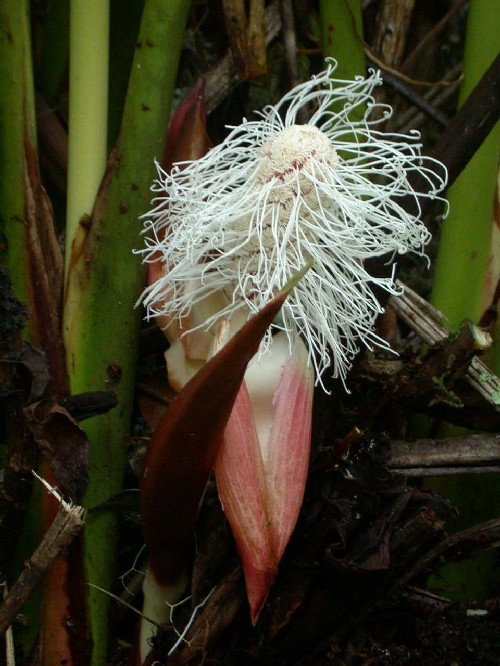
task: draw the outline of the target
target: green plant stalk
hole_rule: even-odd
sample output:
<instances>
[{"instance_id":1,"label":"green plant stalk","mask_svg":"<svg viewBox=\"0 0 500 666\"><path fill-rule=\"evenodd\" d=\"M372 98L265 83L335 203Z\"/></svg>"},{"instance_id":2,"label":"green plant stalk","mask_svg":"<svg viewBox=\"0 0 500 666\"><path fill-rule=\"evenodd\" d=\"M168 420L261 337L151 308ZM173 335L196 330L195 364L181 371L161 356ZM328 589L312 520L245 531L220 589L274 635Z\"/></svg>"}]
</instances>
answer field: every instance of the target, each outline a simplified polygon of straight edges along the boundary
<instances>
[{"instance_id":1,"label":"green plant stalk","mask_svg":"<svg viewBox=\"0 0 500 666\"><path fill-rule=\"evenodd\" d=\"M109 83L108 128L108 146L112 147L116 142L119 131L132 63L143 7L143 0L111 0L110 9L110 60Z\"/></svg>"},{"instance_id":2,"label":"green plant stalk","mask_svg":"<svg viewBox=\"0 0 500 666\"><path fill-rule=\"evenodd\" d=\"M320 0L321 39L324 58L331 57L336 59L338 64L335 73L335 78L352 80L357 75L365 75L366 70L365 63L365 57L362 39L363 32L361 0Z\"/></svg>"},{"instance_id":3,"label":"green plant stalk","mask_svg":"<svg viewBox=\"0 0 500 666\"><path fill-rule=\"evenodd\" d=\"M500 280L500 167L497 172L497 177L492 225L491 242L491 254L488 269L484 299L485 309L490 307L498 297ZM493 335L493 345L490 351L485 354L484 360L493 371L500 376L500 319L497 318Z\"/></svg>"},{"instance_id":4,"label":"green plant stalk","mask_svg":"<svg viewBox=\"0 0 500 666\"><path fill-rule=\"evenodd\" d=\"M432 298L433 304L447 316L452 331L467 317L478 324L485 306L483 292L491 250L493 208L500 144L500 124L497 125L449 191L450 215L444 222L436 266ZM495 0L471 0L469 11L464 58L464 81L460 93L459 104L462 104L498 52L498 33L500 29L500 4ZM457 529L492 517L500 503L500 492L498 476L468 477L441 479L429 484L436 491L452 499L460 510L460 523ZM494 557L488 554L473 561L445 568L436 583L441 588L446 585L445 594L460 599L484 597L492 592L494 567Z\"/></svg>"},{"instance_id":5,"label":"green plant stalk","mask_svg":"<svg viewBox=\"0 0 500 666\"><path fill-rule=\"evenodd\" d=\"M436 265L432 296L433 304L445 314L453 331L465 317L476 323L480 320L484 306L482 292L490 254L491 227L498 160L500 152L500 123L494 129L449 191L450 214L444 222ZM472 0L470 6L464 57L464 81L460 89L459 104L461 106L498 52L498 31L500 27L500 4L494 0Z\"/></svg>"},{"instance_id":6,"label":"green plant stalk","mask_svg":"<svg viewBox=\"0 0 500 666\"><path fill-rule=\"evenodd\" d=\"M95 205L90 230L80 225L73 249L65 299L64 332L71 385L73 393L109 388L119 396L119 407L108 414L91 420L84 424L90 441L89 486L85 501L87 507L97 506L121 488L124 470L126 441L129 429L140 313L134 306L144 284L144 271L132 250L141 245L139 216L149 209L150 185L154 175L153 158L162 156L186 20L190 4L189 0L146 0L125 104L120 133ZM115 517L106 512L89 513L85 530L85 566L87 581L109 590L113 580L114 550L117 528ZM93 644L92 665L101 666L106 662L108 597L90 587L88 597Z\"/></svg>"},{"instance_id":7,"label":"green plant stalk","mask_svg":"<svg viewBox=\"0 0 500 666\"><path fill-rule=\"evenodd\" d=\"M24 156L23 152L24 134L27 124L26 107L33 103L33 91L27 87L25 62L31 56L29 43L26 39L27 9L27 2L16 0L4 0L0 6L0 80L2 84L0 88L0 222L2 235L5 240L0 246L1 258L10 276L15 295L22 302L28 304L30 300L29 277L26 270L25 245L25 231L23 223L25 208Z\"/></svg>"},{"instance_id":8,"label":"green plant stalk","mask_svg":"<svg viewBox=\"0 0 500 666\"><path fill-rule=\"evenodd\" d=\"M366 76L365 56L363 42L362 8L360 0L320 0L321 41L324 58L335 58L337 65L333 76L338 79L352 80L357 76ZM360 120L365 112L364 104L350 112L353 120ZM343 140L347 142L351 139L347 135ZM336 111L335 104L331 110Z\"/></svg>"},{"instance_id":9,"label":"green plant stalk","mask_svg":"<svg viewBox=\"0 0 500 666\"><path fill-rule=\"evenodd\" d=\"M26 305L31 315L22 336L36 346L43 346L43 334L40 329L41 322L37 312L41 300L46 307L50 296L50 282L42 284L33 279L33 269L44 270L40 263L41 255L34 256L33 248L37 243L35 226L44 224L48 219L28 213L28 200L30 188L38 186L36 167L37 160L34 91L32 68L31 35L28 0L5 0L0 6L0 128L0 258L10 276L16 297ZM38 544L41 534L40 495L35 491L23 528L23 532L19 544L12 543L13 552L11 574L16 576L15 569L22 570L26 557ZM26 653L30 652L39 630L40 591L36 591L22 610L30 618L27 628L17 627L16 640ZM47 236L53 233L53 229L46 229ZM52 361L57 357L50 353Z\"/></svg>"},{"instance_id":10,"label":"green plant stalk","mask_svg":"<svg viewBox=\"0 0 500 666\"><path fill-rule=\"evenodd\" d=\"M91 215L97 192L105 170L107 154L109 40L109 0L71 0L70 9L70 68L69 101L68 168L67 216L66 227L66 272L68 271L72 244L79 222L84 215Z\"/></svg>"}]
</instances>

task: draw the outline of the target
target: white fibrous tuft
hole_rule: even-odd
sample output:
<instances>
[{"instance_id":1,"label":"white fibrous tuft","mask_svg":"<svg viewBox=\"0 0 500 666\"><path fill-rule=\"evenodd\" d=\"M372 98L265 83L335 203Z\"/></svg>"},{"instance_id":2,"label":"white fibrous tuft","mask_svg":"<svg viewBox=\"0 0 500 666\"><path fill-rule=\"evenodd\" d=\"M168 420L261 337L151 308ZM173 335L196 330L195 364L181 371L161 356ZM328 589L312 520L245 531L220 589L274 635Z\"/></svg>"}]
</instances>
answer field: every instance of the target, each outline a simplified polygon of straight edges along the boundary
<instances>
[{"instance_id":1,"label":"white fibrous tuft","mask_svg":"<svg viewBox=\"0 0 500 666\"><path fill-rule=\"evenodd\" d=\"M343 381L360 344L387 346L373 331L375 319L383 311L372 292L375 285L391 293L397 293L393 277L371 277L364 264L369 258L413 252L422 255L431 235L419 218L421 199L436 198L446 185L446 168L439 162L422 156L419 135L386 134L376 129L387 117L389 109L373 103L372 90L382 82L378 72L349 82L331 78L336 63L330 62L326 71L290 91L277 105L265 107L257 119L232 128L226 139L200 160L176 165L169 175L158 166L158 178L153 187L155 208L146 216L144 261L163 263L164 276L148 287L142 297L149 317L162 316L172 321L187 316L195 305L216 292L226 295L226 306L209 316L201 326L208 329L221 319L230 319L240 310L250 316L263 307L296 272L312 261L313 265L287 298L276 326L286 332L291 348L299 334L305 341L319 381L326 368ZM308 124L297 124L298 115L304 107L314 109ZM417 174L424 191L416 191L410 183ZM263 348L272 341L268 335Z\"/></svg>"}]
</instances>

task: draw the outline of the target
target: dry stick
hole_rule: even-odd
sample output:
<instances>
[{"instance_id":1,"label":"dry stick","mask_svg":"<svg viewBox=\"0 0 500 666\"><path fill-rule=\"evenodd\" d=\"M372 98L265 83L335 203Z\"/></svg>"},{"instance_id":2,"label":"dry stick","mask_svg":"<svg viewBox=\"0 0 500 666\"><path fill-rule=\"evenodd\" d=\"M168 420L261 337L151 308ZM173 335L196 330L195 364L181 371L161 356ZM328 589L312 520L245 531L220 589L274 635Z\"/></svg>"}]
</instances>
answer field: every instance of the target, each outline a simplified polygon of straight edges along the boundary
<instances>
[{"instance_id":1,"label":"dry stick","mask_svg":"<svg viewBox=\"0 0 500 666\"><path fill-rule=\"evenodd\" d=\"M375 31L372 41L371 51L377 55L381 62L394 69L398 69L405 49L408 36L408 32L414 9L415 0L382 0L377 16ZM401 78L383 73L384 83L394 81L393 89L404 96L409 89L412 96L411 102L421 107L421 99L419 95L414 95L414 91L406 86L399 87ZM389 96L389 89L385 85L372 91L376 103L381 104L387 103ZM427 106L426 110L434 116L440 113Z\"/></svg>"},{"instance_id":2,"label":"dry stick","mask_svg":"<svg viewBox=\"0 0 500 666\"><path fill-rule=\"evenodd\" d=\"M377 23L373 40L373 49L383 61L393 68L399 66L405 49L408 36L409 28L415 5L415 0L399 0L395 3L394 0L383 0L377 16Z\"/></svg>"},{"instance_id":3,"label":"dry stick","mask_svg":"<svg viewBox=\"0 0 500 666\"><path fill-rule=\"evenodd\" d=\"M433 568L438 564L437 560L442 558L448 553L453 554L454 549L459 554L459 547L465 550L471 556L496 548L500 547L500 518L495 518L466 529L452 535L440 543L425 555L407 572L392 585L383 596L383 600L395 595L408 585L411 581L427 569ZM458 558L448 557L450 561Z\"/></svg>"},{"instance_id":4,"label":"dry stick","mask_svg":"<svg viewBox=\"0 0 500 666\"><path fill-rule=\"evenodd\" d=\"M404 595L405 600L410 604L429 611L442 612L452 605L452 601L446 598L431 592L428 590L412 586L407 586Z\"/></svg>"},{"instance_id":5,"label":"dry stick","mask_svg":"<svg viewBox=\"0 0 500 666\"><path fill-rule=\"evenodd\" d=\"M455 437L450 437L439 439L420 439L412 442L400 441L390 441L391 455L389 467L406 475L416 476L418 470L418 476L431 474L442 475L444 470L454 470L447 473L463 473L465 466L467 473L476 470L490 472L500 469L500 435L478 434L469 436Z\"/></svg>"},{"instance_id":6,"label":"dry stick","mask_svg":"<svg viewBox=\"0 0 500 666\"><path fill-rule=\"evenodd\" d=\"M459 552L459 548L464 549L471 556L500 546L500 519L493 519L459 532L442 541L434 548L417 561L413 567L394 582L374 603L367 604L354 618L349 618L335 632L334 638L338 639L369 618L372 612L382 604L402 593L411 581L426 570L434 568L441 564L440 560L448 553ZM450 556L449 560L456 559Z\"/></svg>"},{"instance_id":7,"label":"dry stick","mask_svg":"<svg viewBox=\"0 0 500 666\"><path fill-rule=\"evenodd\" d=\"M417 93L411 88L400 80L400 78L392 74L388 71L383 71L382 76L384 83L388 85L402 97L403 97L426 116L435 122L441 128L447 127L448 122L448 117L443 113L432 105L421 95ZM372 62L369 56L367 61Z\"/></svg>"},{"instance_id":8,"label":"dry stick","mask_svg":"<svg viewBox=\"0 0 500 666\"><path fill-rule=\"evenodd\" d=\"M15 657L14 642L12 628L11 626L6 630L5 637L5 666L15 666ZM3 582L3 599L7 598L8 591L7 582Z\"/></svg>"},{"instance_id":9,"label":"dry stick","mask_svg":"<svg viewBox=\"0 0 500 666\"><path fill-rule=\"evenodd\" d=\"M401 65L401 69L404 71L409 69L414 62L416 62L430 42L437 38L442 31L447 26L448 22L465 4L467 0L459 0L433 27L421 40L404 61Z\"/></svg>"},{"instance_id":10,"label":"dry stick","mask_svg":"<svg viewBox=\"0 0 500 666\"><path fill-rule=\"evenodd\" d=\"M219 62L206 73L205 78L205 105L207 113L211 113L228 95L231 91L239 82L232 54L229 51ZM266 9L266 45L268 45L278 34L281 29L281 19L278 0L274 0Z\"/></svg>"},{"instance_id":11,"label":"dry stick","mask_svg":"<svg viewBox=\"0 0 500 666\"><path fill-rule=\"evenodd\" d=\"M454 182L493 128L500 117L500 53L490 66L455 116L449 123L446 130L437 142L431 156L445 164L448 170L448 187ZM427 207L430 207L431 201L427 200ZM425 209L426 202L422 202Z\"/></svg>"},{"instance_id":12,"label":"dry stick","mask_svg":"<svg viewBox=\"0 0 500 666\"><path fill-rule=\"evenodd\" d=\"M462 63L459 63L446 74L446 79L457 81L456 86L451 86L441 89L432 88L423 95L423 99L435 109L439 109L452 97L457 94L457 89L460 82L460 77L462 70ZM427 121L428 115L417 109L411 106L406 111L398 116L395 120L394 130L403 134L407 134L413 130L418 129Z\"/></svg>"},{"instance_id":13,"label":"dry stick","mask_svg":"<svg viewBox=\"0 0 500 666\"><path fill-rule=\"evenodd\" d=\"M8 595L0 607L0 637L4 634L15 618L20 609L29 597L35 587L60 555L68 546L83 526L83 519L84 509L79 506L73 506L61 500L60 508L55 518L32 557L25 563L25 567L18 579L11 588Z\"/></svg>"},{"instance_id":14,"label":"dry stick","mask_svg":"<svg viewBox=\"0 0 500 666\"><path fill-rule=\"evenodd\" d=\"M288 74L292 88L300 83L298 76L297 43L294 20L293 8L291 0L281 0L283 28L283 38Z\"/></svg>"},{"instance_id":15,"label":"dry stick","mask_svg":"<svg viewBox=\"0 0 500 666\"><path fill-rule=\"evenodd\" d=\"M425 343L432 348L449 337L449 332L440 322L444 321L443 315L428 302L398 280L397 283L399 287L404 288L404 292L401 296L389 298L388 304L397 314ZM483 363L475 356L471 362L465 374L465 379L473 389L499 412L500 408L500 379Z\"/></svg>"},{"instance_id":16,"label":"dry stick","mask_svg":"<svg viewBox=\"0 0 500 666\"><path fill-rule=\"evenodd\" d=\"M484 474L496 474L500 473L500 466L487 466L481 467L477 466L451 467L435 467L431 468L427 467L416 467L408 469L397 469L389 465L394 472L398 472L407 477L438 477L459 475Z\"/></svg>"}]
</instances>

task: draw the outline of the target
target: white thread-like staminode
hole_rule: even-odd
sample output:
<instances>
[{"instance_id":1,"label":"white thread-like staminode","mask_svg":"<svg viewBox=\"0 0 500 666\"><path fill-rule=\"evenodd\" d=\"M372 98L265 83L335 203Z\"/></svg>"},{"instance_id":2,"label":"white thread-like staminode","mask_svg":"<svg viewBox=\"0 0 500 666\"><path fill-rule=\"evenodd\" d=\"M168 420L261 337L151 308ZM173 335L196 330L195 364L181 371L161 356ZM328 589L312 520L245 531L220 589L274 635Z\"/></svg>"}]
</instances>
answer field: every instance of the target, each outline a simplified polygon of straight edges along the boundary
<instances>
[{"instance_id":1,"label":"white thread-like staminode","mask_svg":"<svg viewBox=\"0 0 500 666\"><path fill-rule=\"evenodd\" d=\"M298 283L284 305L277 326L285 331L292 347L297 335L304 337L319 380L327 366L343 380L360 344L387 346L373 331L374 320L382 310L371 290L372 284L397 294L393 277L372 277L365 268L365 259L389 254L393 256L411 251L422 255L431 236L417 216L422 198L436 198L446 184L446 169L437 161L422 157L418 134L404 135L382 133L375 128L390 114L390 109L373 104L372 90L383 82L377 72L350 82L331 79L335 64L331 61L324 72L291 90L277 105L266 107L255 121L245 120L201 160L177 164L168 175L158 166L159 177L154 186L155 207L145 218L146 247L143 251L146 262L162 261L166 275L148 287L142 297L149 317L164 316L172 320L186 316L194 305L217 291L227 295L227 306L206 319L204 329L244 308L249 316L263 307L295 273L312 260L314 265ZM298 111L306 106L315 109L308 124L297 125ZM408 177L416 171L425 184L423 191L413 190ZM401 202L409 197L417 214L410 214ZM268 334L263 349L272 341Z\"/></svg>"}]
</instances>

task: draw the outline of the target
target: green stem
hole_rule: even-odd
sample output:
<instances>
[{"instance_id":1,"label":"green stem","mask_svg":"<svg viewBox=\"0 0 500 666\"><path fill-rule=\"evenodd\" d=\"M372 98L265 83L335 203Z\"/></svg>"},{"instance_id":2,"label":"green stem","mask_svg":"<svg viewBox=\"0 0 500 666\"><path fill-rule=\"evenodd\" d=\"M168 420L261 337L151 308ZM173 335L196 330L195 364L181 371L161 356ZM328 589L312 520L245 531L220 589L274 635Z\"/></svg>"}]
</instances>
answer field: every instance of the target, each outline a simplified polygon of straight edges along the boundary
<instances>
[{"instance_id":1,"label":"green stem","mask_svg":"<svg viewBox=\"0 0 500 666\"><path fill-rule=\"evenodd\" d=\"M126 443L129 430L140 312L133 307L143 288L145 271L132 251L141 245L139 216L149 209L150 185L154 176L154 156L162 156L179 59L190 2L186 0L146 0L130 78L119 137L93 211L90 229L80 226L73 247L65 301L64 332L72 392L112 389L119 397L119 407L108 414L88 421L84 425L90 441L89 486L85 500L87 508L100 504L121 488L125 464ZM114 552L117 530L115 518L106 511L89 513L85 529L85 561L87 581L109 590L113 581ZM105 663L107 643L107 597L94 588L90 588L88 597L93 643L92 665L101 666Z\"/></svg>"},{"instance_id":2,"label":"green stem","mask_svg":"<svg viewBox=\"0 0 500 666\"><path fill-rule=\"evenodd\" d=\"M332 57L336 59L338 64L335 73L335 78L352 80L356 75L365 75L365 56L362 41L363 30L362 21L362 10L360 0L320 0L321 31L323 54L325 58Z\"/></svg>"},{"instance_id":3,"label":"green stem","mask_svg":"<svg viewBox=\"0 0 500 666\"><path fill-rule=\"evenodd\" d=\"M365 76L366 72L365 57L363 43L362 9L360 0L320 0L321 37L324 58L335 58L337 66L333 74L335 79L352 80L357 76ZM365 112L364 104L351 111L352 120L361 120ZM333 104L331 109L333 112L340 110ZM349 141L352 137L346 136L343 141Z\"/></svg>"},{"instance_id":4,"label":"green stem","mask_svg":"<svg viewBox=\"0 0 500 666\"><path fill-rule=\"evenodd\" d=\"M56 394L64 394L67 387L60 330L60 301L62 281L62 261L59 245L54 231L50 205L41 184L37 151L31 37L28 1L7 0L0 4L0 108L1 147L0 152L0 214L1 257L8 271L17 297L26 304L30 317L23 335L33 345L45 351ZM39 539L45 516L40 508L40 498L34 495L17 553L13 556L12 572L22 567L27 554L31 552ZM29 628L18 629L16 639L28 653L40 629L38 621L39 598L36 594L23 611L30 616ZM60 614L51 641L66 640L68 636L66 627ZM66 588L64 583L59 590L63 596ZM12 549L16 548L15 539L10 545Z\"/></svg>"},{"instance_id":5,"label":"green stem","mask_svg":"<svg viewBox=\"0 0 500 666\"><path fill-rule=\"evenodd\" d=\"M493 210L500 142L500 124L497 124L469 164L448 192L451 213L444 223L436 265L432 299L433 304L447 316L452 331L466 318L478 323L487 305L484 301L483 291L491 253ZM496 0L471 0L468 19L464 59L464 80L460 93L459 104L463 103L484 72L498 53L498 36L500 29L500 3ZM500 493L498 476L491 475L480 479L471 476L437 480L429 485L436 491L452 499L460 511L458 529L498 515ZM446 596L463 600L488 596L495 584L493 578L496 567L493 556L488 554L472 561L447 567L435 583L442 589L444 585Z\"/></svg>"},{"instance_id":6,"label":"green stem","mask_svg":"<svg viewBox=\"0 0 500 666\"><path fill-rule=\"evenodd\" d=\"M447 316L451 329L455 329L465 317L478 324L484 308L482 287L485 279L490 253L491 229L500 144L500 122L494 129L449 191L450 214L444 222L436 265L432 298L433 304ZM498 32L500 28L500 4L495 0L471 0L469 13L464 58L464 81L460 89L459 106L463 103L498 53Z\"/></svg>"},{"instance_id":7,"label":"green stem","mask_svg":"<svg viewBox=\"0 0 500 666\"><path fill-rule=\"evenodd\" d=\"M0 166L0 217L1 231L5 240L1 245L1 257L10 276L15 295L22 302L26 304L30 303L29 277L26 270L24 217L25 211L24 162L23 146L26 121L26 104L33 103L32 92L27 88L25 61L30 58L30 41L26 41L27 3L16 0L5 0L0 6L0 79L2 83L0 90L0 129L1 133Z\"/></svg>"},{"instance_id":8,"label":"green stem","mask_svg":"<svg viewBox=\"0 0 500 666\"><path fill-rule=\"evenodd\" d=\"M70 75L69 98L68 177L66 240L66 271L68 270L72 244L79 222L84 215L90 216L105 168L107 155L108 78L109 58L109 0L71 0L70 11Z\"/></svg>"}]
</instances>

